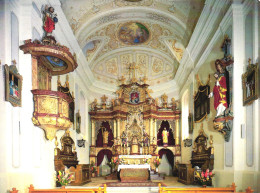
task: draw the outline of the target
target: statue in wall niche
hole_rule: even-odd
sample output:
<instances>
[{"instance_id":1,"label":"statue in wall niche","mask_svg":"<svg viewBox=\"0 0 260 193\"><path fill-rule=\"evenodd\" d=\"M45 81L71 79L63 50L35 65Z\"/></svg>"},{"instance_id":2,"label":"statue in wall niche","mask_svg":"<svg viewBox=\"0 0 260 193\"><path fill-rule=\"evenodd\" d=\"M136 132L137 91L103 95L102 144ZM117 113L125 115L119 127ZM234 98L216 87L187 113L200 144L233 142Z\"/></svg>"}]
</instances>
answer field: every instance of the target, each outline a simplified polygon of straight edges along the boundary
<instances>
[{"instance_id":1,"label":"statue in wall niche","mask_svg":"<svg viewBox=\"0 0 260 193\"><path fill-rule=\"evenodd\" d=\"M46 33L46 36L51 36L54 29L55 29L55 25L58 21L56 12L55 14L54 12L54 8L50 6L46 5L44 10L43 11L44 18L43 19L43 28Z\"/></svg>"},{"instance_id":2,"label":"statue in wall niche","mask_svg":"<svg viewBox=\"0 0 260 193\"><path fill-rule=\"evenodd\" d=\"M169 133L166 129L165 127L164 130L162 132L163 145L166 146L168 145L168 139Z\"/></svg>"},{"instance_id":3,"label":"statue in wall niche","mask_svg":"<svg viewBox=\"0 0 260 193\"><path fill-rule=\"evenodd\" d=\"M106 145L108 144L108 138L109 132L105 129L107 128L102 128L103 144Z\"/></svg>"}]
</instances>

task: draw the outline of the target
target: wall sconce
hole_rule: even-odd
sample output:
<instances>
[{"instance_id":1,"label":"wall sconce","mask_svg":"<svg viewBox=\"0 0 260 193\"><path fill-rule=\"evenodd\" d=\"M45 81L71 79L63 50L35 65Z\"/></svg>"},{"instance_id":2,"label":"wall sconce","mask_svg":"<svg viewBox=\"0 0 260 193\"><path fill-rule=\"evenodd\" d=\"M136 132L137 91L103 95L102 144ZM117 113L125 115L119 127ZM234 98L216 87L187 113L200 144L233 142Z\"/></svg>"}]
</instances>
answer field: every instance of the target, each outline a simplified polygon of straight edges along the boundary
<instances>
[{"instance_id":1,"label":"wall sconce","mask_svg":"<svg viewBox=\"0 0 260 193\"><path fill-rule=\"evenodd\" d=\"M192 139L185 138L187 139L183 140L184 144L184 147L190 147L192 144Z\"/></svg>"},{"instance_id":2,"label":"wall sconce","mask_svg":"<svg viewBox=\"0 0 260 193\"><path fill-rule=\"evenodd\" d=\"M82 147L85 148L85 141L87 140L84 139L80 139L82 140L77 140L78 147Z\"/></svg>"}]
</instances>

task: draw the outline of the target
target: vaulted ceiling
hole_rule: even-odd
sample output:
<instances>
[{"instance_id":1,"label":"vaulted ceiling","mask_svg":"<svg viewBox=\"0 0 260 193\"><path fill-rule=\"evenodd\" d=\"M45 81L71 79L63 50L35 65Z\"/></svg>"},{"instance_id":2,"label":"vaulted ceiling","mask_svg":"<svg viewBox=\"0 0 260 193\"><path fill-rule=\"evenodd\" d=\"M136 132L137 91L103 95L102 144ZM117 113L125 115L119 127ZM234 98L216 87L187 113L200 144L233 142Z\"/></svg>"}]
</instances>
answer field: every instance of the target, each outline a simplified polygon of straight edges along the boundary
<instances>
[{"instance_id":1,"label":"vaulted ceiling","mask_svg":"<svg viewBox=\"0 0 260 193\"><path fill-rule=\"evenodd\" d=\"M63 10L86 58L86 64L91 70L96 80L109 84L116 84L118 77L124 76L128 79L129 73L127 69L130 63L136 63L138 67L136 71L136 76L141 78L145 75L148 79L147 83L151 85L156 85L168 82L174 79L177 70L181 59L204 5L204 0L76 0L61 0Z\"/></svg>"}]
</instances>

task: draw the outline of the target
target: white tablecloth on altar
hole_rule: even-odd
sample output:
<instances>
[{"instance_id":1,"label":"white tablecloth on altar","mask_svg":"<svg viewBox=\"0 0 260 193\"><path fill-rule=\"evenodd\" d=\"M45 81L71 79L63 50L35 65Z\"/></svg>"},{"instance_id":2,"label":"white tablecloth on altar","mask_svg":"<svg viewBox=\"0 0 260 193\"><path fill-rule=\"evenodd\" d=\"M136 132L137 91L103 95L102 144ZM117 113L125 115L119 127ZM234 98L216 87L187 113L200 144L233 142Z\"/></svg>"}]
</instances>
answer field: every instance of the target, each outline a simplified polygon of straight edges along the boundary
<instances>
[{"instance_id":1,"label":"white tablecloth on altar","mask_svg":"<svg viewBox=\"0 0 260 193\"><path fill-rule=\"evenodd\" d=\"M149 171L150 169L150 164L141 164L137 165L118 165L118 172L122 169L128 169L126 168L131 169L136 169L140 168L145 169L146 167Z\"/></svg>"},{"instance_id":2,"label":"white tablecloth on altar","mask_svg":"<svg viewBox=\"0 0 260 193\"><path fill-rule=\"evenodd\" d=\"M147 158L152 158L152 156L150 155L119 155L119 158L129 158L127 159L132 158L132 159L139 158L144 158L149 159Z\"/></svg>"}]
</instances>

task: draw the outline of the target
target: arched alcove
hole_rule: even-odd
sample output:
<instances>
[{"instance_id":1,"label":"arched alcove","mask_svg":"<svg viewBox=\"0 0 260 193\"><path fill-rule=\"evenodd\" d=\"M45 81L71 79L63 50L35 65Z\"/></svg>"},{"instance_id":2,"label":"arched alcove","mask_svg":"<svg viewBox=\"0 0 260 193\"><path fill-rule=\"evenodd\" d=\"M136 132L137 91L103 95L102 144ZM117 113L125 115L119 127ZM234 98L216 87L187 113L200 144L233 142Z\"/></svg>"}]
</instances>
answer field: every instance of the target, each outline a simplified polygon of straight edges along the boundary
<instances>
[{"instance_id":1,"label":"arched alcove","mask_svg":"<svg viewBox=\"0 0 260 193\"><path fill-rule=\"evenodd\" d=\"M175 145L175 140L173 136L173 132L171 128L170 130L170 125L168 121L162 121L161 126L160 124L160 128L157 134L157 145L159 146L163 146L162 136L162 132L164 129L165 127L166 129L169 133L168 140L168 145L171 146Z\"/></svg>"},{"instance_id":2,"label":"arched alcove","mask_svg":"<svg viewBox=\"0 0 260 193\"><path fill-rule=\"evenodd\" d=\"M98 131L96 142L96 147L103 147L103 139L102 130L101 128L105 127L103 128L107 128L105 129L109 132L108 137L108 142L107 146L109 147L113 147L112 146L114 142L113 141L113 133L111 129L108 121L104 121L104 123L103 121L99 130Z\"/></svg>"},{"instance_id":3,"label":"arched alcove","mask_svg":"<svg viewBox=\"0 0 260 193\"><path fill-rule=\"evenodd\" d=\"M159 155L159 157L161 160L162 158L161 163L159 166L159 172L161 173L165 173L167 175L172 175L172 170L174 167L174 155L172 151L168 149L162 149L158 152ZM166 159L166 160L164 159L165 157Z\"/></svg>"}]
</instances>

